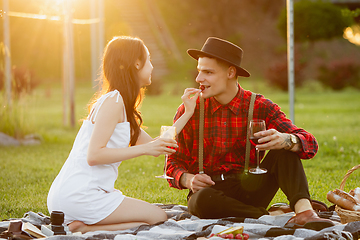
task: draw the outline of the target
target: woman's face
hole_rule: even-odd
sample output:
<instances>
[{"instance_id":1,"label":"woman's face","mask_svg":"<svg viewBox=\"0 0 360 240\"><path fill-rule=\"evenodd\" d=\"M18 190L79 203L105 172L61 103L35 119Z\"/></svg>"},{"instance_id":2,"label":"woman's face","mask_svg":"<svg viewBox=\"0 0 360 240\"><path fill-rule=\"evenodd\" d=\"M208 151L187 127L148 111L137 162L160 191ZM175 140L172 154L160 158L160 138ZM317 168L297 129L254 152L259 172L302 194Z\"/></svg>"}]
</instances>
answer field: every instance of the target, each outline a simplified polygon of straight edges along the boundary
<instances>
[{"instance_id":1,"label":"woman's face","mask_svg":"<svg viewBox=\"0 0 360 240\"><path fill-rule=\"evenodd\" d=\"M148 49L145 45L146 55L146 60L144 66L139 70L138 75L139 73L140 86L142 87L147 86L151 84L151 75L153 70L153 66L150 59L150 54ZM138 62L140 62L139 60Z\"/></svg>"}]
</instances>

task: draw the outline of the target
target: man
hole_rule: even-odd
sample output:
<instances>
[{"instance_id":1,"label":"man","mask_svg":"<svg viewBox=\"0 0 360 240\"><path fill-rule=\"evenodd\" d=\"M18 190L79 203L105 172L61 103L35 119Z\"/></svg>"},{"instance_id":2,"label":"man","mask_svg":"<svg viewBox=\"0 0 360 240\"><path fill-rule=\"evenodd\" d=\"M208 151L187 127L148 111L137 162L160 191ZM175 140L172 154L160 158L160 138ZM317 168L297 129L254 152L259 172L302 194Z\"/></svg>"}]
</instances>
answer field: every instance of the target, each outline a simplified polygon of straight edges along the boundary
<instances>
[{"instance_id":1,"label":"man","mask_svg":"<svg viewBox=\"0 0 360 240\"><path fill-rule=\"evenodd\" d=\"M317 142L313 135L297 127L287 118L278 105L258 94L256 96L253 113L253 119L264 119L268 130L257 133L259 138L257 147L261 152L262 158L265 150L270 150L261 163L261 167L267 169L267 174L255 175L244 171L246 146L247 126L251 92L243 89L237 81L238 76L249 77L249 73L240 66L243 53L242 49L236 45L218 38L210 37L206 41L201 50L191 49L187 51L190 56L198 61L196 82L200 84L204 101L203 165L204 173L199 173L199 111L198 103L194 114L178 137L178 148L176 153L170 155L167 164L167 174L175 178L168 181L171 187L182 189L189 189L188 202L188 208L191 213L201 218L246 217L256 218L269 213L266 209L280 187L290 202L290 208L297 214L285 225L289 227L304 227L316 230L335 225L329 220L319 218L313 209L309 194L307 181L302 164L300 159L310 159L316 154L318 147ZM250 152L250 167L256 166L255 149L253 146ZM180 105L173 121L176 121L184 112L184 106Z\"/></svg>"}]
</instances>

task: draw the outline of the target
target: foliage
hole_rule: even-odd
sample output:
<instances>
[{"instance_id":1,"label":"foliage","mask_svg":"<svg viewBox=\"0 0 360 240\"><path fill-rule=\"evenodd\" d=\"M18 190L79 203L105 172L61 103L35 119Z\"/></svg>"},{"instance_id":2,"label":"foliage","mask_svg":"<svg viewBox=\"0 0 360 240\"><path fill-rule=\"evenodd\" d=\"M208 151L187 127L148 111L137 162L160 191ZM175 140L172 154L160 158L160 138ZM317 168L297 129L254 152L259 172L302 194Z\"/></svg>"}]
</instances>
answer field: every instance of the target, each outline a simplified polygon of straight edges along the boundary
<instances>
[{"instance_id":1,"label":"foliage","mask_svg":"<svg viewBox=\"0 0 360 240\"><path fill-rule=\"evenodd\" d=\"M273 87L275 87L283 91L288 91L288 63L286 58L283 58L283 59L276 62L273 62L268 68L265 74L265 78L266 78L269 85ZM294 62L294 83L296 87L300 87L302 86L304 81L303 70L306 66L306 64L307 63L296 60Z\"/></svg>"},{"instance_id":2,"label":"foliage","mask_svg":"<svg viewBox=\"0 0 360 240\"><path fill-rule=\"evenodd\" d=\"M22 94L26 94L31 93L34 88L39 84L39 80L36 77L34 71L24 67L21 67L13 66L12 71L11 88L13 95L13 97L17 98ZM4 89L5 87L5 83L4 72L0 70L0 91Z\"/></svg>"},{"instance_id":3,"label":"foliage","mask_svg":"<svg viewBox=\"0 0 360 240\"><path fill-rule=\"evenodd\" d=\"M351 26L353 22L353 16L346 13L342 14L341 8L329 2L302 0L294 3L294 40L298 42L309 41L315 41L324 39L327 40L333 38L342 37L344 28ZM286 39L287 35L287 15L286 10L283 10L278 20L278 28L282 36Z\"/></svg>"},{"instance_id":4,"label":"foliage","mask_svg":"<svg viewBox=\"0 0 360 240\"><path fill-rule=\"evenodd\" d=\"M178 1L175 6L172 1L164 0L155 0L163 16L166 23L176 40L178 45L186 50L189 46L200 47L195 44L201 44L210 36L214 36L227 39L236 43L242 42L246 38L253 40L250 30L256 28L256 34L261 35L261 27L269 28L269 22L276 18L280 9L283 4L279 1L247 0L238 1L226 0L213 0L210 5L208 0L196 0L198 1L186 0ZM267 22L266 26L262 23Z\"/></svg>"},{"instance_id":5,"label":"foliage","mask_svg":"<svg viewBox=\"0 0 360 240\"><path fill-rule=\"evenodd\" d=\"M345 16L356 19L359 17L360 17L360 8L357 8L353 10L347 9L349 8L346 8L342 9L342 14Z\"/></svg>"},{"instance_id":6,"label":"foliage","mask_svg":"<svg viewBox=\"0 0 360 240\"><path fill-rule=\"evenodd\" d=\"M186 38L192 37L191 38L198 36L214 36L225 37L233 33L236 28L236 24L234 24L234 20L239 17L238 12L240 6L247 3L228 0L221 0L213 1L209 5L207 0L189 1L190 0L180 1L176 4L176 8L172 7L174 3L164 0L156 0L157 4L165 6L163 7L174 13L168 16L169 13L164 12L166 21L171 24L175 24L179 26L179 24L186 24L187 27L183 29L172 29L178 31L186 31ZM191 20L185 16L187 15L177 14L179 11L185 13L193 12L192 16ZM208 24L202 24L205 18Z\"/></svg>"},{"instance_id":7,"label":"foliage","mask_svg":"<svg viewBox=\"0 0 360 240\"><path fill-rule=\"evenodd\" d=\"M360 65L351 59L347 58L345 59L340 59L334 60L328 63L319 63L318 68L318 74L317 79L325 86L327 86L334 90L341 90L349 86L354 87L360 89Z\"/></svg>"},{"instance_id":8,"label":"foliage","mask_svg":"<svg viewBox=\"0 0 360 240\"><path fill-rule=\"evenodd\" d=\"M22 67L18 67L14 66L12 70L11 89L11 102L8 102L7 97L5 93L5 81L4 74L0 69L0 92L3 91L0 95L0 117L1 121L0 128L0 132L1 132L19 139L31 132L31 125L28 117L29 113L27 103L28 97L26 95L32 92L39 82L35 76L34 72L26 68Z\"/></svg>"},{"instance_id":9,"label":"foliage","mask_svg":"<svg viewBox=\"0 0 360 240\"><path fill-rule=\"evenodd\" d=\"M0 131L8 135L19 139L31 132L31 124L30 120L27 116L30 114L28 110L26 100L22 99L13 99L11 104L7 103L4 96L0 94Z\"/></svg>"}]
</instances>

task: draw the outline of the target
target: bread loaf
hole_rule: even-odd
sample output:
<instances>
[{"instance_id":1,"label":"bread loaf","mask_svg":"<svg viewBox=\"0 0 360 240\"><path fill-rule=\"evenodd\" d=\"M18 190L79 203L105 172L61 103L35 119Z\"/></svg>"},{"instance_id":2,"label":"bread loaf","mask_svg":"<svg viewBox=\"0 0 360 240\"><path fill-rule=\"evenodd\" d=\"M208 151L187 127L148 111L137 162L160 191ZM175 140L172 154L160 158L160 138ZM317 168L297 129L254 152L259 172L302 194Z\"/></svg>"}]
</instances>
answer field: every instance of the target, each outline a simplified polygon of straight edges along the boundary
<instances>
[{"instance_id":1,"label":"bread loaf","mask_svg":"<svg viewBox=\"0 0 360 240\"><path fill-rule=\"evenodd\" d=\"M327 199L331 202L345 209L350 210L356 211L360 211L360 205L353 196L348 193L343 191L339 189L335 189L334 191L329 191L327 194Z\"/></svg>"},{"instance_id":2,"label":"bread loaf","mask_svg":"<svg viewBox=\"0 0 360 240\"><path fill-rule=\"evenodd\" d=\"M354 198L358 205L359 203L360 205L360 187L358 187L354 189L349 192L350 195L354 197Z\"/></svg>"}]
</instances>

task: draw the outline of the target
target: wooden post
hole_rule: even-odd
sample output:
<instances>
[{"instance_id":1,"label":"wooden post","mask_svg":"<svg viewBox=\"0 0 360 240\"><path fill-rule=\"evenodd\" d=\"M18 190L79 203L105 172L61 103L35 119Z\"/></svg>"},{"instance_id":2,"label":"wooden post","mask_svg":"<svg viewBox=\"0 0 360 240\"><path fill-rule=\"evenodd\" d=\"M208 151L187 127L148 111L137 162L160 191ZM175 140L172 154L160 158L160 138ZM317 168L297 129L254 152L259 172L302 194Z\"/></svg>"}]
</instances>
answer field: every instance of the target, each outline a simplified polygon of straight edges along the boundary
<instances>
[{"instance_id":1,"label":"wooden post","mask_svg":"<svg viewBox=\"0 0 360 240\"><path fill-rule=\"evenodd\" d=\"M11 54L10 39L10 35L9 14L9 4L8 0L3 0L3 7L4 21L3 23L4 27L3 31L4 37L4 44L5 64L4 72L5 82L5 91L6 95L7 103L10 107L12 105L11 90L12 86L11 85L12 76L11 67Z\"/></svg>"},{"instance_id":2,"label":"wooden post","mask_svg":"<svg viewBox=\"0 0 360 240\"><path fill-rule=\"evenodd\" d=\"M91 70L92 86L95 87L96 83L97 74L99 67L99 57L97 48L98 42L97 40L99 36L97 29L98 31L97 25L100 23L94 22L90 24L90 32L91 52ZM99 0L90 0L90 18L93 19L98 18L98 15L96 10L97 8L97 1Z\"/></svg>"},{"instance_id":3,"label":"wooden post","mask_svg":"<svg viewBox=\"0 0 360 240\"><path fill-rule=\"evenodd\" d=\"M75 79L74 72L74 51L73 36L72 13L72 8L70 0L64 0L64 30L63 37L64 35L63 54L63 105L64 109L63 114L63 119L64 125L67 125L68 111L68 107L69 105L70 117L70 123L71 127L75 127L75 115L74 92L74 83Z\"/></svg>"},{"instance_id":4,"label":"wooden post","mask_svg":"<svg viewBox=\"0 0 360 240\"><path fill-rule=\"evenodd\" d=\"M104 0L98 0L98 15L99 19L98 30L98 68L102 70L102 65L101 67L102 60L101 62L104 48L105 31L104 30ZM101 87L101 85L100 85L98 91Z\"/></svg>"},{"instance_id":5,"label":"wooden post","mask_svg":"<svg viewBox=\"0 0 360 240\"><path fill-rule=\"evenodd\" d=\"M62 80L63 104L63 125L65 126L67 125L68 113L68 100L67 102L68 96L68 73L69 75L68 68L68 40L67 33L68 35L67 26L67 20L68 22L67 15L67 9L66 4L67 3L63 2L63 51L63 58L62 71L63 69Z\"/></svg>"},{"instance_id":6,"label":"wooden post","mask_svg":"<svg viewBox=\"0 0 360 240\"><path fill-rule=\"evenodd\" d=\"M75 127L75 69L74 50L74 42L73 25L72 21L73 17L72 12L72 5L70 0L67 0L69 21L68 20L69 42L69 86L70 116L70 123L71 127Z\"/></svg>"}]
</instances>

